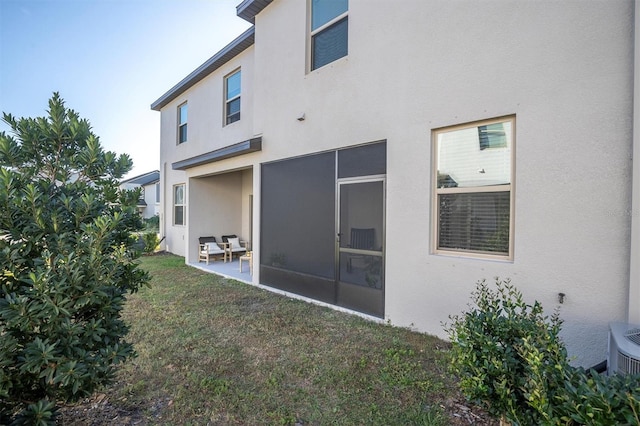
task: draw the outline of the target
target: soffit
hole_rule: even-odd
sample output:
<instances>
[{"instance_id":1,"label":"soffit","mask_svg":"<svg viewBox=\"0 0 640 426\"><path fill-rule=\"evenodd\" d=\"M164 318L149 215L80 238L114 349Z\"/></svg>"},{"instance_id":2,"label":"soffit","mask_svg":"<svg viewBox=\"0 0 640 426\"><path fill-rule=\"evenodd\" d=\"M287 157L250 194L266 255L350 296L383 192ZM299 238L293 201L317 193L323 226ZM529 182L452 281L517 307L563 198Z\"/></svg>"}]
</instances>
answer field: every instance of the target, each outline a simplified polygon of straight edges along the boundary
<instances>
[{"instance_id":1,"label":"soffit","mask_svg":"<svg viewBox=\"0 0 640 426\"><path fill-rule=\"evenodd\" d=\"M274 0L245 0L236 7L237 15L238 16L255 25L255 16L259 13L270 4Z\"/></svg>"}]
</instances>

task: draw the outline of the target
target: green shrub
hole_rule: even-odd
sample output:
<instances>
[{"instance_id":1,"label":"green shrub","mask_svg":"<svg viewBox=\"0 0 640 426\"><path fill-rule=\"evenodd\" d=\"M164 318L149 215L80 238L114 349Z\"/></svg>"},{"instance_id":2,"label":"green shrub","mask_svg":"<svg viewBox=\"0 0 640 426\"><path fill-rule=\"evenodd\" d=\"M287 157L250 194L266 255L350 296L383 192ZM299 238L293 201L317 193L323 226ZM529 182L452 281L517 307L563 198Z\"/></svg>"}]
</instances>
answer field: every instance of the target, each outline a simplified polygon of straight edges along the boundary
<instances>
[{"instance_id":1,"label":"green shrub","mask_svg":"<svg viewBox=\"0 0 640 426\"><path fill-rule=\"evenodd\" d=\"M599 375L594 372L588 372L580 368L568 368L564 392L556 397L555 406L556 422L565 424L606 425L640 425L640 375L617 375L611 376Z\"/></svg>"},{"instance_id":2,"label":"green shrub","mask_svg":"<svg viewBox=\"0 0 640 426\"><path fill-rule=\"evenodd\" d=\"M608 377L569 366L566 348L559 337L562 322L557 311L550 317L544 316L542 307L538 301L531 305L524 301L521 293L507 280L496 279L496 290L491 290L484 280L479 282L471 297L475 307L461 315L450 317L451 323L444 326L452 341L450 371L458 377L461 390L470 401L484 408L494 417L501 417L516 425L578 425L609 425L640 424L640 376Z\"/></svg>"},{"instance_id":3,"label":"green shrub","mask_svg":"<svg viewBox=\"0 0 640 426\"><path fill-rule=\"evenodd\" d=\"M143 226L136 210L138 191L119 191L117 180L133 167L129 156L104 151L88 122L66 107L57 93L49 101L48 117L16 119L5 113L3 119L11 128L11 135L0 133L0 226L0 424L50 424L54 423L55 405L58 401L72 401L88 395L113 379L115 366L134 354L132 346L124 340L127 328L120 316L127 292L134 292L148 281L148 274L137 266L132 233Z\"/></svg>"},{"instance_id":4,"label":"green shrub","mask_svg":"<svg viewBox=\"0 0 640 426\"><path fill-rule=\"evenodd\" d=\"M491 290L484 280L478 283L477 288L471 295L476 308L459 316L450 316L451 323L445 327L453 343L452 352L451 371L458 376L461 390L470 401L482 407L495 417L504 416L515 424L540 424L544 419L543 413L549 410L548 394L554 395L562 379L560 366L566 364L566 352L560 343L558 337L561 321L557 313L550 318L544 316L542 306L537 302L532 305L525 303L521 293L507 280L496 279L496 290ZM535 408L527 403L531 394L538 395ZM547 377L546 381L538 382L537 377Z\"/></svg>"},{"instance_id":5,"label":"green shrub","mask_svg":"<svg viewBox=\"0 0 640 426\"><path fill-rule=\"evenodd\" d=\"M148 254L155 252L155 251L159 244L159 240L158 236L156 232L147 232L141 235L144 242L144 252Z\"/></svg>"},{"instance_id":6,"label":"green shrub","mask_svg":"<svg viewBox=\"0 0 640 426\"><path fill-rule=\"evenodd\" d=\"M152 217L144 219L143 220L145 225L145 229L149 231L153 231L158 232L159 230L159 216L152 216Z\"/></svg>"}]
</instances>

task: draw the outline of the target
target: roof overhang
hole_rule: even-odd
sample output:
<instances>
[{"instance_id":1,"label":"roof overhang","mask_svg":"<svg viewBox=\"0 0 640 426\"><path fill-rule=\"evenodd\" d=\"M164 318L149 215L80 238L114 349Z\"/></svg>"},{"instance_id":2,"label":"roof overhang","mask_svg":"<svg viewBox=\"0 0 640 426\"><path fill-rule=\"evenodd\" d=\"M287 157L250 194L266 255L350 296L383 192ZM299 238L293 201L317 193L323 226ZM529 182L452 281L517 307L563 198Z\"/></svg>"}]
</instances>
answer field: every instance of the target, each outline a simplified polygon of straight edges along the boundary
<instances>
[{"instance_id":1,"label":"roof overhang","mask_svg":"<svg viewBox=\"0 0 640 426\"><path fill-rule=\"evenodd\" d=\"M198 166L239 156L262 150L262 137L260 136L216 150L180 161L172 163L172 170L184 170Z\"/></svg>"},{"instance_id":2,"label":"roof overhang","mask_svg":"<svg viewBox=\"0 0 640 426\"><path fill-rule=\"evenodd\" d=\"M255 25L255 16L259 13L270 4L274 0L245 0L235 8L238 16Z\"/></svg>"},{"instance_id":3,"label":"roof overhang","mask_svg":"<svg viewBox=\"0 0 640 426\"><path fill-rule=\"evenodd\" d=\"M151 109L158 111L197 83L248 48L255 43L255 28L251 27L204 63L154 102L151 105Z\"/></svg>"}]
</instances>

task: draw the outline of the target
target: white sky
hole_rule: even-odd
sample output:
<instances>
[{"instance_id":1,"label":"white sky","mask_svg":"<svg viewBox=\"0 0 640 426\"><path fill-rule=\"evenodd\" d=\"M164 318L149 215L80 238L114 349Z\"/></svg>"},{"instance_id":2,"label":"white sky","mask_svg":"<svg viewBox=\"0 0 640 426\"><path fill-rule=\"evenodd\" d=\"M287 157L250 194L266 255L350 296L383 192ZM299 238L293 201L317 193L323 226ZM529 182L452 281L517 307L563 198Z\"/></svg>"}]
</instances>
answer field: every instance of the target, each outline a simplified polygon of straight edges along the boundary
<instances>
[{"instance_id":1,"label":"white sky","mask_svg":"<svg viewBox=\"0 0 640 426\"><path fill-rule=\"evenodd\" d=\"M105 149L119 153L127 153L134 159L134 167L127 177L145 173L159 168L160 113L150 109L150 104L248 28L250 24L237 16L235 8L242 0L0 0L0 112L6 112L18 117L37 117L46 115L49 99L54 91L59 92L67 106L89 120ZM4 122L0 122L0 131L9 129Z\"/></svg>"}]
</instances>

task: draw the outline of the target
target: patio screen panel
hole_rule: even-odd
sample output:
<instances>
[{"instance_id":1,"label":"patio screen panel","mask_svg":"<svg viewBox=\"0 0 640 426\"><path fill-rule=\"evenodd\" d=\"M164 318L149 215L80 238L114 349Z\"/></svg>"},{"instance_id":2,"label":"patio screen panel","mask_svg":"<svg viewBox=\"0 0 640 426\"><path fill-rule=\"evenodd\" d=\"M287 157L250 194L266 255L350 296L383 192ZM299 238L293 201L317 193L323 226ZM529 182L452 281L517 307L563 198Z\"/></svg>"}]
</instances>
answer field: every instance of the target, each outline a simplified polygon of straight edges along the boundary
<instances>
[{"instance_id":1,"label":"patio screen panel","mask_svg":"<svg viewBox=\"0 0 640 426\"><path fill-rule=\"evenodd\" d=\"M330 279L335 277L335 153L331 152L266 164L262 165L262 188L261 265L268 267Z\"/></svg>"}]
</instances>

